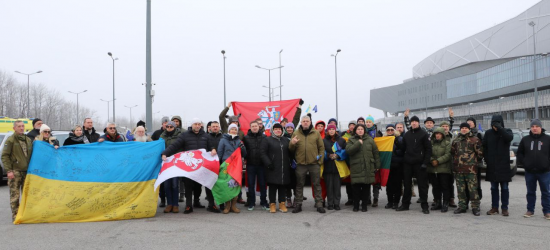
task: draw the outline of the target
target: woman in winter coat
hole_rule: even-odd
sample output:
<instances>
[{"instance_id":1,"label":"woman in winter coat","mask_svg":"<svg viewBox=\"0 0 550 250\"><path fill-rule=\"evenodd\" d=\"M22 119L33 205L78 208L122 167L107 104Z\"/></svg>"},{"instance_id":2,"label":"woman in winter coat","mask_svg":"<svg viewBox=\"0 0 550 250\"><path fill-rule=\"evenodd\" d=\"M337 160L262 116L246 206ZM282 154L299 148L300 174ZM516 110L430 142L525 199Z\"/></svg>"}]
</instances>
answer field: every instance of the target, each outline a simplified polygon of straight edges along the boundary
<instances>
[{"instance_id":1,"label":"woman in winter coat","mask_svg":"<svg viewBox=\"0 0 550 250\"><path fill-rule=\"evenodd\" d=\"M59 148L59 142L56 138L52 136L52 132L50 128L50 127L45 124L43 124L40 129L40 134L34 139L37 141L43 141L48 143L53 146L54 146L55 150Z\"/></svg>"},{"instance_id":2,"label":"woman in winter coat","mask_svg":"<svg viewBox=\"0 0 550 250\"><path fill-rule=\"evenodd\" d=\"M362 199L362 212L367 212L367 202L371 184L375 182L375 173L380 167L379 151L373 139L366 132L366 127L359 123L354 130L354 136L348 140L346 147L346 151L350 158L350 164L351 180L354 196L354 204L353 211L356 212L359 210L359 203Z\"/></svg>"},{"instance_id":3,"label":"woman in winter coat","mask_svg":"<svg viewBox=\"0 0 550 250\"><path fill-rule=\"evenodd\" d=\"M224 134L218 145L217 151L219 158L219 162L222 163L229 158L238 147L242 148L241 149L241 156L246 158L246 149L243 143L240 139L238 133L238 127L235 123L228 126L228 134ZM225 203L223 213L227 215L230 211L235 213L239 213L240 211L236 206L238 197L236 195L232 200Z\"/></svg>"},{"instance_id":4,"label":"woman in winter coat","mask_svg":"<svg viewBox=\"0 0 550 250\"><path fill-rule=\"evenodd\" d=\"M401 198L402 187L403 177L403 160L404 156L403 143L403 138L393 124L388 124L386 127L386 136L395 136L393 147L390 169L390 173L388 178L386 190L388 201L385 207L387 209L397 209Z\"/></svg>"},{"instance_id":5,"label":"woman in winter coat","mask_svg":"<svg viewBox=\"0 0 550 250\"><path fill-rule=\"evenodd\" d=\"M167 180L163 183L165 191L167 202L168 204L164 210L164 213L170 213L168 212L179 213L179 203L178 205L179 197L179 177L175 177ZM176 124L172 121L171 121L166 124L165 129L160 136L165 142L165 149L170 145L176 141L181 132L182 131L176 128Z\"/></svg>"},{"instance_id":6,"label":"woman in winter coat","mask_svg":"<svg viewBox=\"0 0 550 250\"><path fill-rule=\"evenodd\" d=\"M327 133L323 141L324 142L325 152L323 178L326 184L328 206L328 210L340 210L341 188L341 181L339 172L336 166L336 160L340 161L345 160L345 153L346 143L344 139L340 137L336 131L336 125L330 124L327 129ZM334 153L333 147L336 142L340 150ZM344 158L340 157L343 156Z\"/></svg>"},{"instance_id":7,"label":"woman in winter coat","mask_svg":"<svg viewBox=\"0 0 550 250\"><path fill-rule=\"evenodd\" d=\"M88 137L84 136L83 131L81 126L77 125L77 127L76 125L70 134L69 132L69 137L65 140L63 146L66 146L80 144L88 144L90 143L87 138Z\"/></svg>"},{"instance_id":8,"label":"woman in winter coat","mask_svg":"<svg viewBox=\"0 0 550 250\"><path fill-rule=\"evenodd\" d=\"M373 139L377 137L381 137L384 135L377 128L376 124L374 124L374 119L370 114L365 120L366 134L373 138ZM379 193L381 189L381 185L379 184L375 184L377 185L373 185L373 189L372 192L373 196L372 207L377 207L378 205ZM369 205L371 201L370 193L369 192L368 203Z\"/></svg>"},{"instance_id":9,"label":"woman in winter coat","mask_svg":"<svg viewBox=\"0 0 550 250\"><path fill-rule=\"evenodd\" d=\"M290 183L291 180L290 175L290 162L289 139L283 136L283 128L281 124L277 123L273 125L271 136L264 139L262 142L260 151L262 163L266 166L266 179L269 189L269 207L271 213L276 213L276 197L278 192L279 211L286 213L287 209L285 202L286 198L286 188Z\"/></svg>"},{"instance_id":10,"label":"woman in winter coat","mask_svg":"<svg viewBox=\"0 0 550 250\"><path fill-rule=\"evenodd\" d=\"M432 186L432 193L436 204L430 210L441 210L441 212L447 212L448 210L451 192L453 177L451 171L451 141L445 138L445 130L440 127L435 130L430 139L432 146L431 164L427 168L428 177Z\"/></svg>"}]
</instances>

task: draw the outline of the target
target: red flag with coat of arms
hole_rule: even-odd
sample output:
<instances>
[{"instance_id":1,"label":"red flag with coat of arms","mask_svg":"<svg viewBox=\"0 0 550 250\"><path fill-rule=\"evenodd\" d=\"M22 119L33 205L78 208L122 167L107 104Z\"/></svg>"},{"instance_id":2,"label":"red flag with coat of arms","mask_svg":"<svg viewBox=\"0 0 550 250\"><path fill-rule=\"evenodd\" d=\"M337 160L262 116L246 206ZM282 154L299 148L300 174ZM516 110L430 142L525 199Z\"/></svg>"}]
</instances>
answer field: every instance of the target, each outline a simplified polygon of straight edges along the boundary
<instances>
[{"instance_id":1,"label":"red flag with coat of arms","mask_svg":"<svg viewBox=\"0 0 550 250\"><path fill-rule=\"evenodd\" d=\"M261 118L263 122L266 134L270 134L269 133L273 124L281 122L286 117L291 123L299 103L300 99L289 100L266 102L233 102L232 104L233 110L235 115L241 114L239 121L241 130L246 134L250 127L250 122L255 120Z\"/></svg>"},{"instance_id":2,"label":"red flag with coat of arms","mask_svg":"<svg viewBox=\"0 0 550 250\"><path fill-rule=\"evenodd\" d=\"M154 186L155 189L166 180L176 177L186 177L193 180L210 189L213 187L217 180L220 167L218 155L212 156L210 152L208 152L204 149L195 150L182 152L169 157L163 163L159 174Z\"/></svg>"}]
</instances>

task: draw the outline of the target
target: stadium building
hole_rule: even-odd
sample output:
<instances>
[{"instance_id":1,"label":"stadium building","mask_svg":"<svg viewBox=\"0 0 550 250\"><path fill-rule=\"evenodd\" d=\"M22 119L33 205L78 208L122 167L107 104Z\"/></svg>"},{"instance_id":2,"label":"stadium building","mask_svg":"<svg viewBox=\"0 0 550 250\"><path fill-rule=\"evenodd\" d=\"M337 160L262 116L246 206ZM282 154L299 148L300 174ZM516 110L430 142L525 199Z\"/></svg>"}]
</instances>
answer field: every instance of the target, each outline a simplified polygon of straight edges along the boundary
<instances>
[{"instance_id":1,"label":"stadium building","mask_svg":"<svg viewBox=\"0 0 550 250\"><path fill-rule=\"evenodd\" d=\"M529 120L535 117L535 100L538 95L538 103L539 117L548 129L550 125L550 54L550 0L543 0L514 18L471 36L435 52L414 66L412 71L413 77L405 80L401 84L370 90L370 106L384 111L384 117L375 121L381 125L403 120L403 112L408 109L422 121L429 116L438 122L447 119L449 106L453 109L457 125L471 116L475 118L485 129L489 127L491 117L495 114L502 114L507 128L529 128ZM536 96L534 87L539 88Z\"/></svg>"}]
</instances>

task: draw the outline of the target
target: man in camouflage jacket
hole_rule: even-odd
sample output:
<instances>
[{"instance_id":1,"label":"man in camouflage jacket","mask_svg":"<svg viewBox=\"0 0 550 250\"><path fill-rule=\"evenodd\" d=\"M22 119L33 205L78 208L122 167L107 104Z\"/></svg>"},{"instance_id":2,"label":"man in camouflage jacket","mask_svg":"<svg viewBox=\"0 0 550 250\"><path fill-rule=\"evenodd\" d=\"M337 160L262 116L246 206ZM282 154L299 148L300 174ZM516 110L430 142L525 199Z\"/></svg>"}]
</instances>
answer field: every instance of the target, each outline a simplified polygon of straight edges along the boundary
<instances>
[{"instance_id":1,"label":"man in camouflage jacket","mask_svg":"<svg viewBox=\"0 0 550 250\"><path fill-rule=\"evenodd\" d=\"M460 126L460 134L453 141L451 149L451 154L453 158L453 171L455 174L456 183L458 192L459 206L454 212L456 214L465 213L467 209L466 192L469 191L470 198L472 209L472 213L476 216L480 216L480 198L477 190L478 186L477 179L478 163L483 159L482 147L482 143L470 130L468 123L462 123Z\"/></svg>"}]
</instances>

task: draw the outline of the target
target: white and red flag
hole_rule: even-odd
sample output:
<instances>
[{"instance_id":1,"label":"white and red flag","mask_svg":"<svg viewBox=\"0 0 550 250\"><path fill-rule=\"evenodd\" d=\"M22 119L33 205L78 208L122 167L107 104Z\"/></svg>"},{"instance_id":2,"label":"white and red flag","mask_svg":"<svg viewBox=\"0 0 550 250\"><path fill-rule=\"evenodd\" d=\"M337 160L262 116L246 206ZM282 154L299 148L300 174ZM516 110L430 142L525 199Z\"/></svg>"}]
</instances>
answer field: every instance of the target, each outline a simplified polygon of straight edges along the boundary
<instances>
[{"instance_id":1,"label":"white and red flag","mask_svg":"<svg viewBox=\"0 0 550 250\"><path fill-rule=\"evenodd\" d=\"M210 152L203 149L189 151L181 152L167 158L163 163L157 179L154 185L155 190L165 181L171 178L178 177L185 177L193 180L210 189L212 189L218 178L219 170L220 168L219 159L217 155L212 156Z\"/></svg>"}]
</instances>

